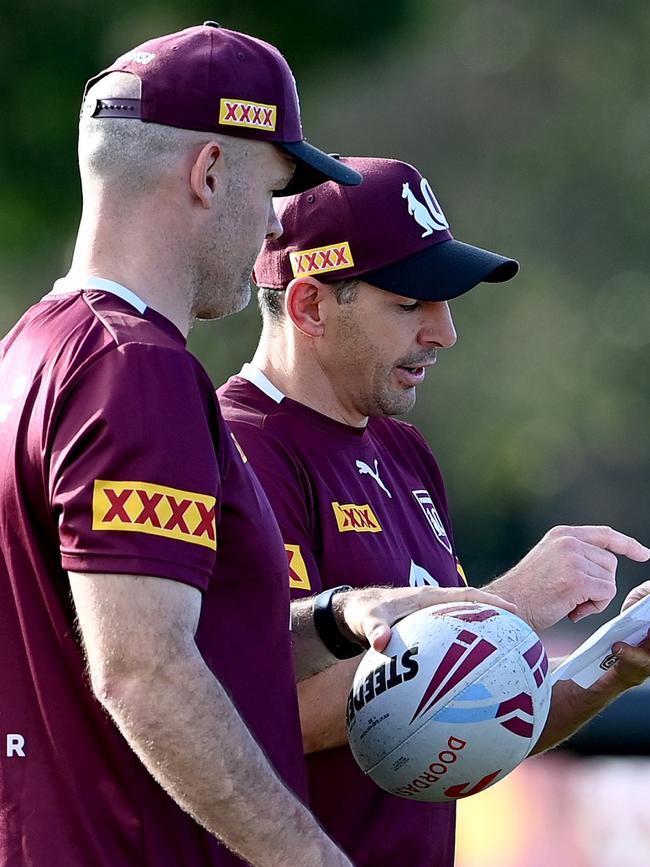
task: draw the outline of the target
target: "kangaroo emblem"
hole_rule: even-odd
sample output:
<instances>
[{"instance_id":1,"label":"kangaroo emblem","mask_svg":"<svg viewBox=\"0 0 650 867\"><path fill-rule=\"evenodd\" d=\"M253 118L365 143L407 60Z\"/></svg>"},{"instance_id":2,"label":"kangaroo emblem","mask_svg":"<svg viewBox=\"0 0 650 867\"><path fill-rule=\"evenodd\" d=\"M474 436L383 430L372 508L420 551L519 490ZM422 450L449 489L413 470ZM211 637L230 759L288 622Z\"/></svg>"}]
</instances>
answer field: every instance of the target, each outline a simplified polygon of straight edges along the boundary
<instances>
[{"instance_id":1,"label":"kangaroo emblem","mask_svg":"<svg viewBox=\"0 0 650 867\"><path fill-rule=\"evenodd\" d=\"M411 560L409 579L409 584L411 587L432 586L440 586L438 580L433 577L425 568L420 566Z\"/></svg>"},{"instance_id":2,"label":"kangaroo emblem","mask_svg":"<svg viewBox=\"0 0 650 867\"><path fill-rule=\"evenodd\" d=\"M426 237L434 231L442 231L450 227L441 208L437 201L427 180L423 178L420 184L420 190L426 204L419 201L411 189L408 182L402 184L402 197L407 200L409 214L413 216L417 223L425 229L421 237Z\"/></svg>"},{"instance_id":3,"label":"kangaroo emblem","mask_svg":"<svg viewBox=\"0 0 650 867\"><path fill-rule=\"evenodd\" d=\"M378 460L375 458L374 465L374 471L366 462L359 460L356 461L356 466L361 475L366 474L371 475L378 485L382 488L389 498L392 498L392 495L381 479L378 468Z\"/></svg>"}]
</instances>

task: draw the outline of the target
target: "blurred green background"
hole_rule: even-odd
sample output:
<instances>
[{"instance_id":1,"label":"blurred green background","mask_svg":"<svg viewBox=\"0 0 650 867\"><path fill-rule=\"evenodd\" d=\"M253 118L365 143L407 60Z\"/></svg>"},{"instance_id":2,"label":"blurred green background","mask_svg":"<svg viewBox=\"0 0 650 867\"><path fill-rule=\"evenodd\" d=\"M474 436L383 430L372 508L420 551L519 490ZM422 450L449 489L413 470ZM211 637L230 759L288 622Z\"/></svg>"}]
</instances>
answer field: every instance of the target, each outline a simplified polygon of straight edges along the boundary
<instances>
[{"instance_id":1,"label":"blurred green background","mask_svg":"<svg viewBox=\"0 0 650 867\"><path fill-rule=\"evenodd\" d=\"M481 287L453 304L460 340L429 375L412 417L428 438L446 474L461 558L471 579L483 581L515 561L554 523L607 523L649 542L648 514L650 390L650 246L647 235L650 212L650 6L641 0L613 3L464 0L448 3L419 0L249 3L166 0L135 3L116 0L107 9L77 0L4 2L0 32L0 98L3 109L0 170L0 331L5 332L29 303L41 296L68 266L80 205L76 165L76 118L84 80L141 40L210 18L277 43L297 73L306 135L321 147L346 154L394 156L414 163L429 179L458 238L514 256L522 262L521 275L511 284ZM246 312L220 323L198 324L190 344L219 384L252 355L260 324L253 304ZM621 564L624 587L650 576L650 568Z\"/></svg>"}]
</instances>

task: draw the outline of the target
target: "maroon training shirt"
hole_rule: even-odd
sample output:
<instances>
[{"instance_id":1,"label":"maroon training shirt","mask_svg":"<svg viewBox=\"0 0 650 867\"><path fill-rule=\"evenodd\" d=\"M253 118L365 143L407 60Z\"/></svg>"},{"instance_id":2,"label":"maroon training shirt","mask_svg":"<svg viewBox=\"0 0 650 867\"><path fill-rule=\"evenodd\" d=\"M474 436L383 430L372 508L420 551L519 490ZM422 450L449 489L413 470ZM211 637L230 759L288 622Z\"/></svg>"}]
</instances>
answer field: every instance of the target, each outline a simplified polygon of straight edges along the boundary
<instances>
[{"instance_id":1,"label":"maroon training shirt","mask_svg":"<svg viewBox=\"0 0 650 867\"><path fill-rule=\"evenodd\" d=\"M344 425L282 395L261 372L246 364L240 376L232 378L218 391L222 411L268 494L285 541L293 597L300 598L343 583L359 587L373 584L457 586L464 583L454 550L443 483L436 462L424 440L412 425L394 419L372 418L365 429ZM383 792L359 770L347 746L314 753L307 757L310 805L326 829L360 867L450 867L454 862L455 812L454 804L422 804L400 799Z\"/></svg>"},{"instance_id":2,"label":"maroon training shirt","mask_svg":"<svg viewBox=\"0 0 650 867\"><path fill-rule=\"evenodd\" d=\"M197 644L205 660L227 690L280 774L303 797L306 793L290 642L286 556L277 525L262 489L235 446L221 416L211 382L175 326L122 287L92 278L85 292L64 283L27 312L0 345L0 864L4 867L211 867L241 863L177 806L147 772L90 691L75 630L67 570L151 575L183 582L202 590L203 597Z\"/></svg>"}]
</instances>

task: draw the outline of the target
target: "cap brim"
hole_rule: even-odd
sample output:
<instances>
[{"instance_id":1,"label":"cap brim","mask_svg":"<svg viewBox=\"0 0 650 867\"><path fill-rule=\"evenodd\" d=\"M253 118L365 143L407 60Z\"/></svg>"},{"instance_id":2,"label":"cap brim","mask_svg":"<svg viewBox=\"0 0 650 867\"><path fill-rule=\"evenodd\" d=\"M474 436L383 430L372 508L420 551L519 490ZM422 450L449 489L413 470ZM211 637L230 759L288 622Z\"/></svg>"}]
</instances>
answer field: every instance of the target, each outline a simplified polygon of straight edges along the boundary
<instances>
[{"instance_id":1,"label":"cap brim","mask_svg":"<svg viewBox=\"0 0 650 867\"><path fill-rule=\"evenodd\" d=\"M288 196L303 192L328 181L333 181L342 185L352 186L360 184L362 180L362 175L339 160L316 148L305 141L288 143L276 142L274 143L296 160L296 168L292 179L288 186L275 194L281 196Z\"/></svg>"},{"instance_id":2,"label":"cap brim","mask_svg":"<svg viewBox=\"0 0 650 867\"><path fill-rule=\"evenodd\" d=\"M514 277L519 269L518 261L451 239L434 245L387 266L359 275L359 279L378 287L408 297L422 300L439 301L451 300L467 292L482 282L504 282Z\"/></svg>"}]
</instances>

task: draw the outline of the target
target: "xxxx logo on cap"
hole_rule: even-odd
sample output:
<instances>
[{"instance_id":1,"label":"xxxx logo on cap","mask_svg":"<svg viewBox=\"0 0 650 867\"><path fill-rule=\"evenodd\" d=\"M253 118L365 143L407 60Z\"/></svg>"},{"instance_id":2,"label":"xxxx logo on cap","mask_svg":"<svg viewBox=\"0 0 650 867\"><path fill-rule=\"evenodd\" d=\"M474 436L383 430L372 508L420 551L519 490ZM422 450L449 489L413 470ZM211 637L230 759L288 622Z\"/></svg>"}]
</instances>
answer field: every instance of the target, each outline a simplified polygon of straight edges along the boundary
<instances>
[{"instance_id":1,"label":"xxxx logo on cap","mask_svg":"<svg viewBox=\"0 0 650 867\"><path fill-rule=\"evenodd\" d=\"M114 530L136 532L176 539L216 550L215 498L207 495L139 481L119 481L95 480L93 494L93 530Z\"/></svg>"},{"instance_id":2,"label":"xxxx logo on cap","mask_svg":"<svg viewBox=\"0 0 650 867\"><path fill-rule=\"evenodd\" d=\"M277 111L276 105L222 98L220 104L219 124L244 127L273 131L276 129Z\"/></svg>"},{"instance_id":3,"label":"xxxx logo on cap","mask_svg":"<svg viewBox=\"0 0 650 867\"><path fill-rule=\"evenodd\" d=\"M333 245L292 252L290 254L290 262L294 277L313 276L322 273L353 267L354 263L349 243L345 241Z\"/></svg>"}]
</instances>

